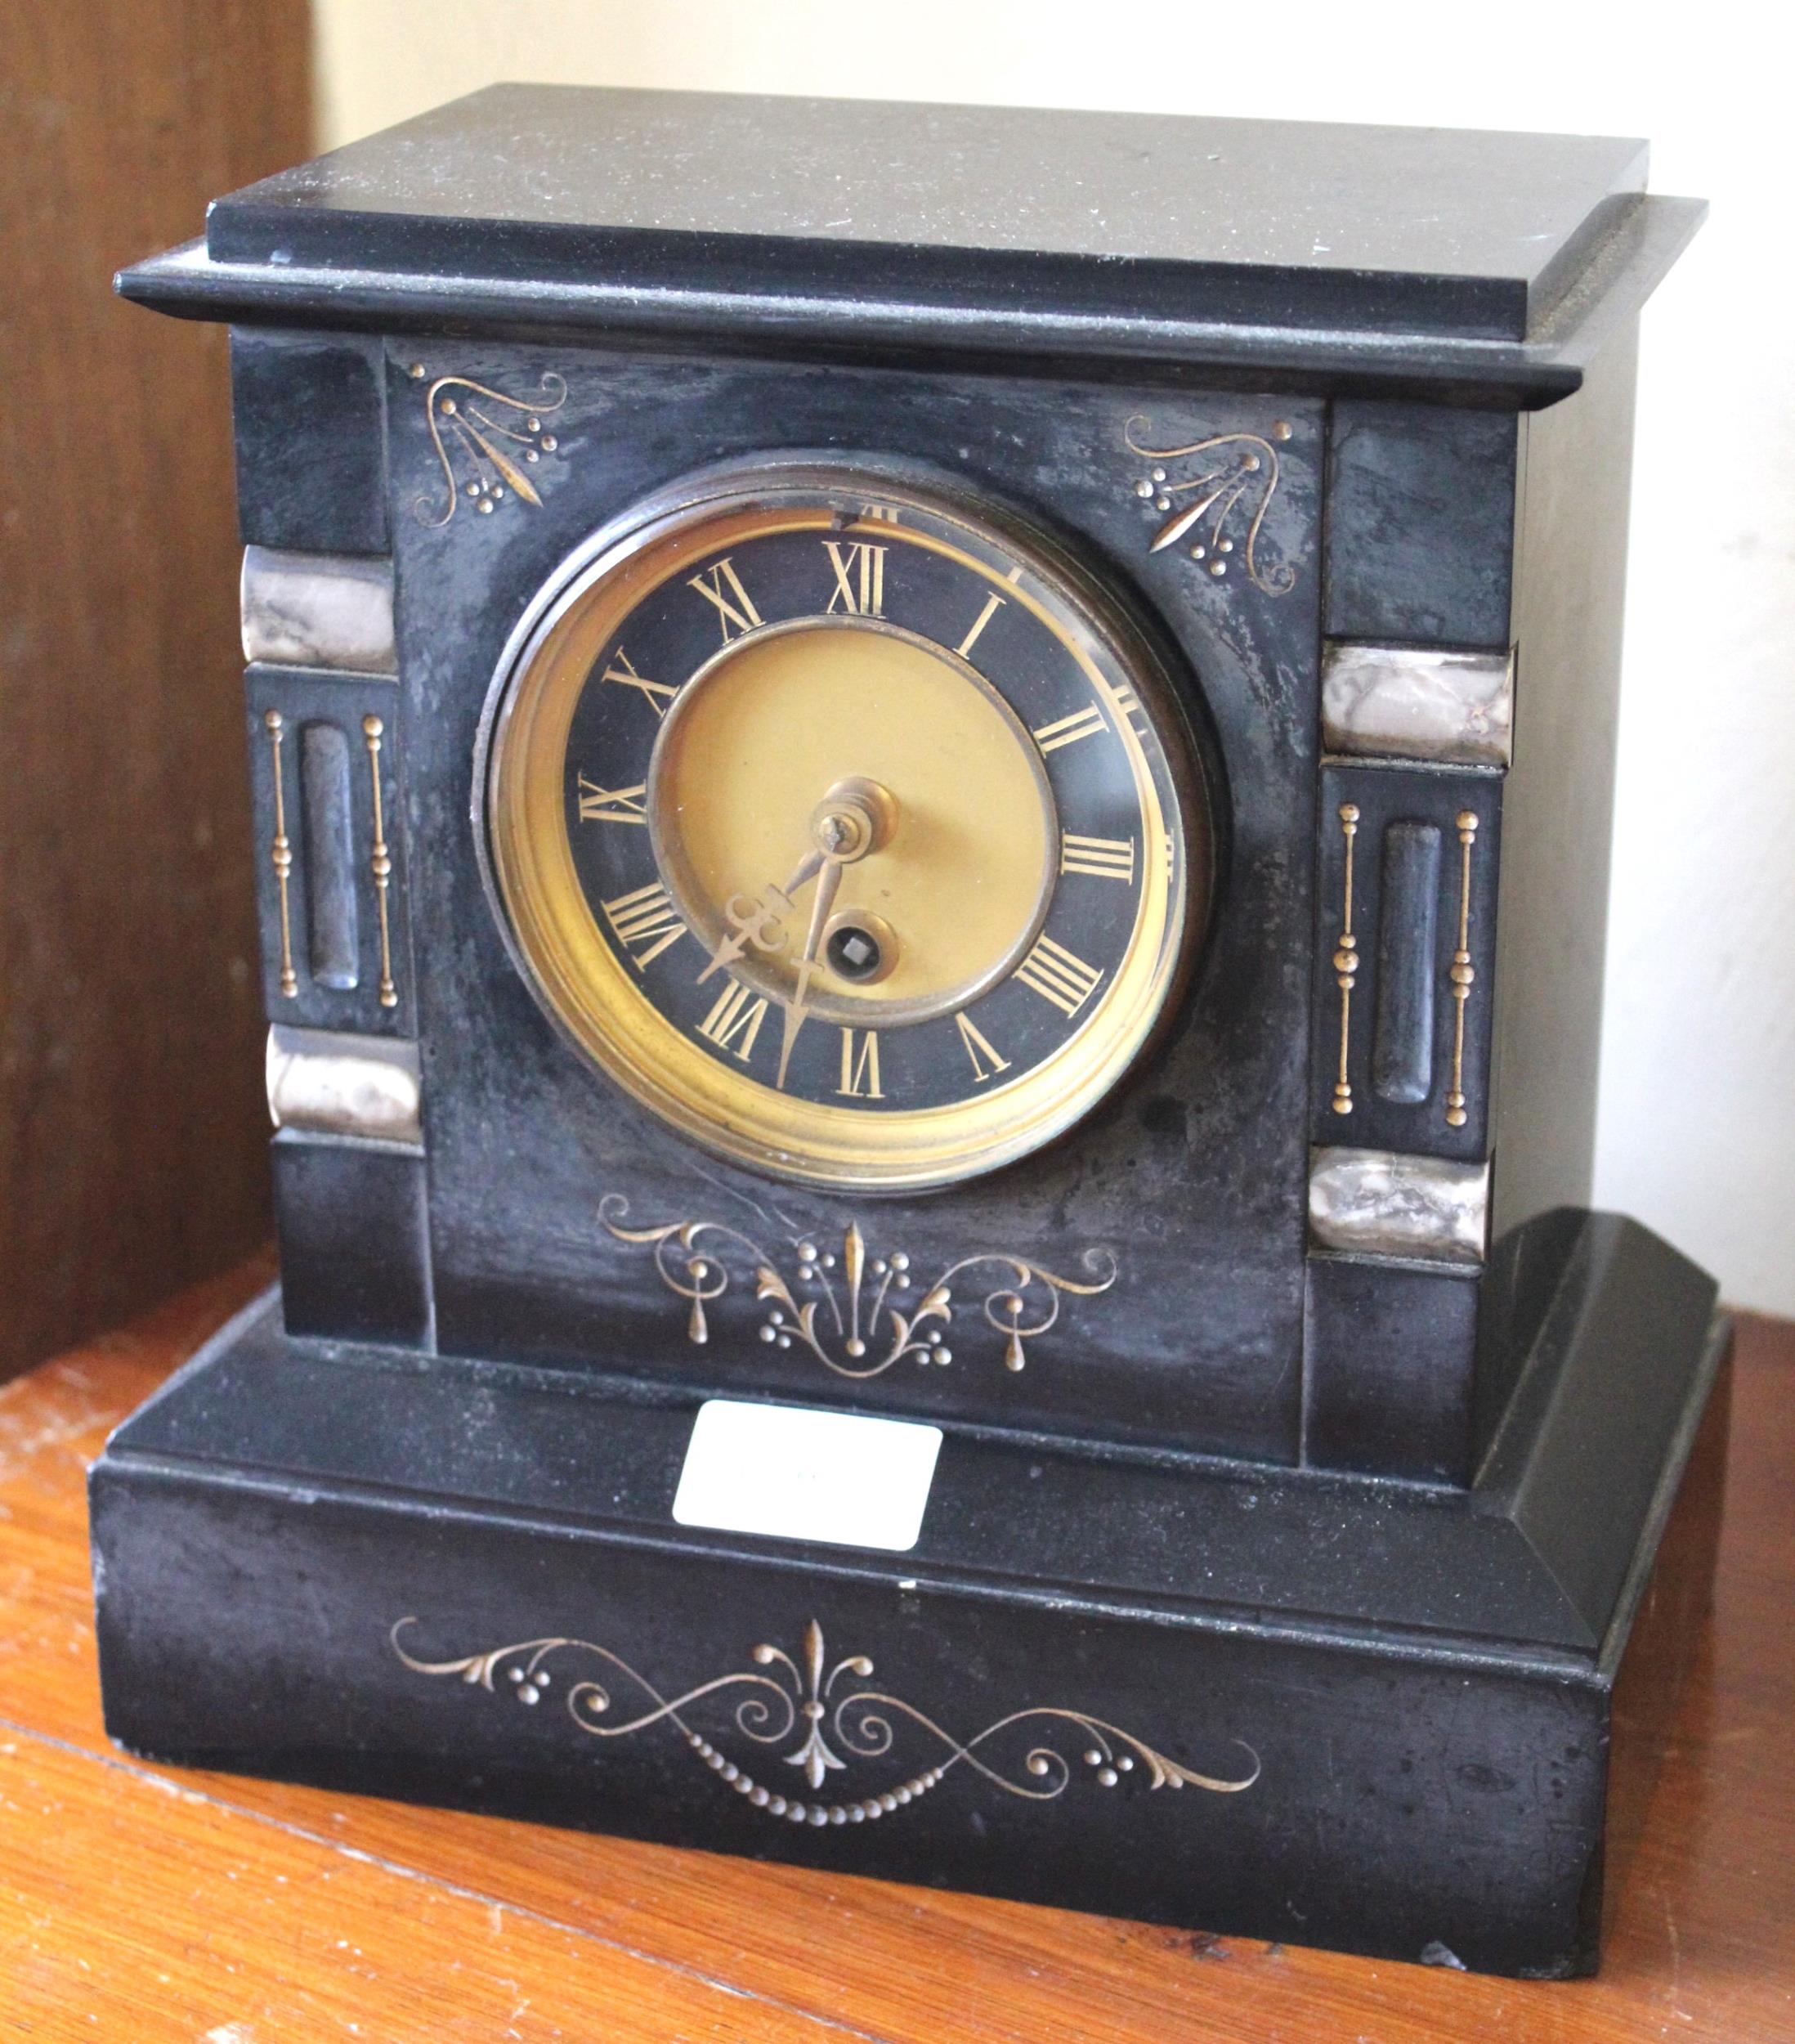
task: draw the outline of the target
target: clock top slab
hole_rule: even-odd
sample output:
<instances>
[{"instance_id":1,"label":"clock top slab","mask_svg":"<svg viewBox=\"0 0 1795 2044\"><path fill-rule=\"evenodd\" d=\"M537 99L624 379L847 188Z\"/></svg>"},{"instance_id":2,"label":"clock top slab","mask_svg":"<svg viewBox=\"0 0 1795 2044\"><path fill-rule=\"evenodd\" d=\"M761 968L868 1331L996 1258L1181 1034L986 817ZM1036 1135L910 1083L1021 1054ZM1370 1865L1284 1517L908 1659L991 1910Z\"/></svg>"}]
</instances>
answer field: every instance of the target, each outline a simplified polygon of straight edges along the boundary
<instances>
[{"instance_id":1,"label":"clock top slab","mask_svg":"<svg viewBox=\"0 0 1795 2044\"><path fill-rule=\"evenodd\" d=\"M548 326L751 333L763 347L802 331L844 343L1206 361L1453 379L1546 403L1575 388L1596 309L1631 310L1651 289L1701 217L1694 203L1645 196L1648 149L1636 140L503 83L231 195L211 208L205 240L126 274L126 294L200 316L393 328L472 320L497 332Z\"/></svg>"},{"instance_id":2,"label":"clock top slab","mask_svg":"<svg viewBox=\"0 0 1795 2044\"><path fill-rule=\"evenodd\" d=\"M457 271L475 234L503 272L522 276L598 271L660 281L777 269L815 282L890 280L924 292L987 280L993 256L1068 289L1094 263L1135 267L1140 299L1175 304L1196 288L1238 296L1305 324L1401 321L1421 330L1520 338L1576 272L1603 224L1645 189L1648 146L1631 140L689 92L499 84L239 191L211 209L208 249L226 259Z\"/></svg>"}]
</instances>

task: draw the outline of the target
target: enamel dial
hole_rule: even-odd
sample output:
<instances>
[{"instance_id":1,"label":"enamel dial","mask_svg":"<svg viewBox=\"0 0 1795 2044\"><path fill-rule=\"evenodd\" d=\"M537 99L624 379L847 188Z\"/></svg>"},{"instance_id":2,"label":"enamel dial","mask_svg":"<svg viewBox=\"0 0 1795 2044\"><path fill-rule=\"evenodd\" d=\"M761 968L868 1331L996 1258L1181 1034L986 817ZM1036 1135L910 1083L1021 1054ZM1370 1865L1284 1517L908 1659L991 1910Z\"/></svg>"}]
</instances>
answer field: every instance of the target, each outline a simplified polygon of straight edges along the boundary
<instances>
[{"instance_id":1,"label":"enamel dial","mask_svg":"<svg viewBox=\"0 0 1795 2044\"><path fill-rule=\"evenodd\" d=\"M1186 737L1154 665L1067 561L983 509L875 470L776 465L705 477L598 535L553 578L501 664L479 771L485 847L513 953L541 1002L580 1051L687 1136L736 1160L794 1179L873 1190L942 1184L996 1168L1050 1140L1098 1102L1140 1052L1187 965L1208 886L1209 825Z\"/></svg>"}]
</instances>

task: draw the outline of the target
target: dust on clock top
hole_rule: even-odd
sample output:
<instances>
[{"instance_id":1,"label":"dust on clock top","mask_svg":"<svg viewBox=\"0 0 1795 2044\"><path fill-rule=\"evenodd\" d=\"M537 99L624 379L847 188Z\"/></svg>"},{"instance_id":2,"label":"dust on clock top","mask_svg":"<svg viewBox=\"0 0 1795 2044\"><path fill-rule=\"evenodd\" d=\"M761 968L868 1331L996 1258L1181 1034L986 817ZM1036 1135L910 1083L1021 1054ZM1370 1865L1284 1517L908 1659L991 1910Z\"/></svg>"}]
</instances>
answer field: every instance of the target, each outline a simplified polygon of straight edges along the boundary
<instances>
[{"instance_id":1,"label":"dust on clock top","mask_svg":"<svg viewBox=\"0 0 1795 2044\"><path fill-rule=\"evenodd\" d=\"M508 84L495 86L220 199L209 213L205 250L212 262L674 289L879 296L933 305L1009 300L1018 310L1122 309L1136 316L1522 342L1629 216L1643 203L1648 150L1638 141L1498 132Z\"/></svg>"}]
</instances>

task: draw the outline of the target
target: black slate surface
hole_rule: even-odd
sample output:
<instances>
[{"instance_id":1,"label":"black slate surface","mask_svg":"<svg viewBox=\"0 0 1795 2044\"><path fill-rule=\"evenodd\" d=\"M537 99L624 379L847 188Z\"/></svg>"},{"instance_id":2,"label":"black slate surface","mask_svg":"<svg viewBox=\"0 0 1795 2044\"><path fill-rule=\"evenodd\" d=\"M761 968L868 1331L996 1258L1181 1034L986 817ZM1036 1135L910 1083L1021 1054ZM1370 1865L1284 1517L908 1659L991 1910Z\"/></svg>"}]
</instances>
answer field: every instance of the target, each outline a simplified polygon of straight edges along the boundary
<instances>
[{"instance_id":1,"label":"black slate surface","mask_svg":"<svg viewBox=\"0 0 1795 2044\"><path fill-rule=\"evenodd\" d=\"M1069 309L1122 297L1139 312L1508 339L1524 338L1645 188L1648 149L1630 139L508 84L495 86L221 199L209 213L207 250L215 261L627 284L902 291L926 300L1000 294Z\"/></svg>"}]
</instances>

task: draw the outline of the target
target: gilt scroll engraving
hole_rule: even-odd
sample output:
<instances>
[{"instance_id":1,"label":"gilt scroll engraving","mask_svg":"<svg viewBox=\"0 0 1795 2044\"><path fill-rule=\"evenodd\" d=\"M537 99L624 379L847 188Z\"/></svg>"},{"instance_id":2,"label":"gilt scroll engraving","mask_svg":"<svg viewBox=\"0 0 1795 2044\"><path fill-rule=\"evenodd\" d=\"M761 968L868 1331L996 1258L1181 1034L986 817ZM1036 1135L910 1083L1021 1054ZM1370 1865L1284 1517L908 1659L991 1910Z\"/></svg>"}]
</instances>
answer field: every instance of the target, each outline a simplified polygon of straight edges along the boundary
<instances>
[{"instance_id":1,"label":"gilt scroll engraving","mask_svg":"<svg viewBox=\"0 0 1795 2044\"><path fill-rule=\"evenodd\" d=\"M872 1253L856 1221L844 1229L839 1253L817 1237L796 1237L789 1246L794 1278L782 1275L779 1260L740 1230L714 1221L675 1221L646 1228L625 1227L629 1202L611 1193L600 1204L599 1221L615 1240L651 1249L657 1275L668 1290L688 1302L687 1338L698 1345L709 1341L708 1307L727 1290L733 1275L745 1269L752 1278L755 1299L768 1309L759 1330L761 1341L784 1350L800 1346L836 1375L860 1379L879 1376L906 1357L924 1365L951 1364L953 1353L946 1339L956 1320L956 1282L966 1276L975 1295L983 1290L983 1320L1004 1339L1002 1362L1012 1372L1025 1368L1027 1343L1047 1334L1059 1320L1063 1296L1096 1297L1115 1284L1118 1266L1112 1252L1097 1247L1081 1253L1082 1277L1070 1279L1009 1252L979 1252L952 1262L929 1284L919 1282L906 1250Z\"/></svg>"},{"instance_id":2,"label":"gilt scroll engraving","mask_svg":"<svg viewBox=\"0 0 1795 2044\"><path fill-rule=\"evenodd\" d=\"M461 1656L432 1661L410 1653L400 1638L419 1620L406 1616L391 1629L392 1649L407 1668L422 1675L454 1678L493 1695L507 1692L527 1707L561 1690L568 1716L581 1731L599 1739L624 1739L663 1723L684 1739L695 1757L751 1807L794 1824L845 1825L879 1819L918 1801L961 1766L1000 1791L1027 1802L1050 1803L1065 1793L1076 1769L1053 1736L1080 1747L1088 1777L1106 1790L1144 1779L1148 1790L1193 1788L1230 1795L1250 1789L1261 1773L1259 1756L1243 1740L1232 1740L1249 1763L1244 1773L1229 1776L1202 1773L1108 1720L1063 1706L1028 1706L999 1718L965 1741L897 1693L866 1687L875 1665L863 1652L831 1661L816 1619L805 1625L799 1659L768 1642L751 1649L751 1666L715 1675L669 1698L614 1651L593 1642L556 1636L530 1639ZM799 1782L784 1776L763 1783L688 1720L687 1712L713 1696L732 1700L734 1730L763 1749L792 1744L777 1760L803 1779L811 1799L783 1792ZM913 1731L926 1746L927 1764L848 1800L821 1798L830 1777L895 1758L902 1732ZM598 1672L566 1677L561 1662L597 1667Z\"/></svg>"},{"instance_id":3,"label":"gilt scroll engraving","mask_svg":"<svg viewBox=\"0 0 1795 2044\"><path fill-rule=\"evenodd\" d=\"M425 402L429 434L441 473L443 495L437 501L420 495L414 507L419 522L435 530L449 525L463 499L477 513L490 515L509 500L540 509L539 472L544 459L557 454L560 441L544 422L566 403L566 379L551 370L544 374L535 398L519 398L460 375L441 375L430 380L424 364L414 362L409 371L413 381L428 381Z\"/></svg>"},{"instance_id":4,"label":"gilt scroll engraving","mask_svg":"<svg viewBox=\"0 0 1795 2044\"><path fill-rule=\"evenodd\" d=\"M1150 465L1133 483L1135 495L1162 518L1147 549L1153 554L1180 545L1210 577L1222 580L1238 564L1249 582L1267 596L1282 596L1294 588L1296 571L1287 563L1266 565L1259 555L1262 529L1281 481L1281 463L1276 444L1290 439L1292 428L1282 419L1270 428L1270 438L1248 433L1228 433L1166 447L1148 444L1152 421L1137 414L1128 423L1123 435L1127 449Z\"/></svg>"}]
</instances>

